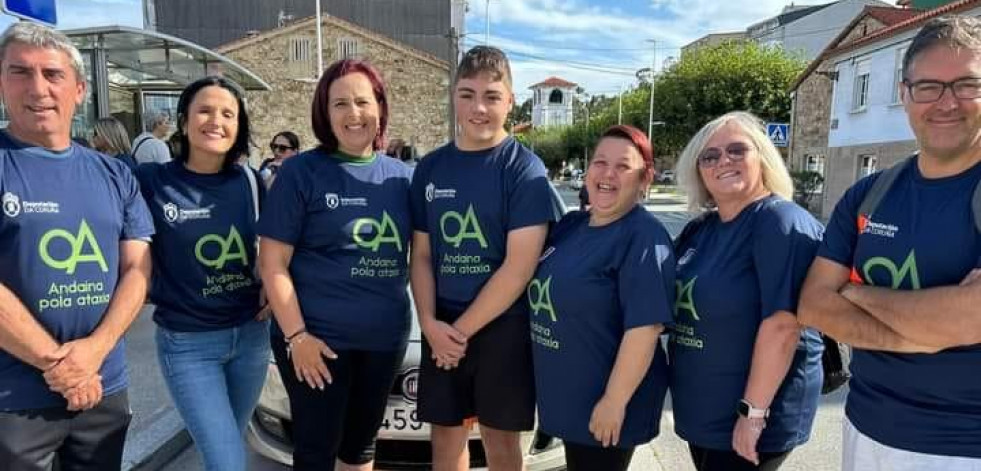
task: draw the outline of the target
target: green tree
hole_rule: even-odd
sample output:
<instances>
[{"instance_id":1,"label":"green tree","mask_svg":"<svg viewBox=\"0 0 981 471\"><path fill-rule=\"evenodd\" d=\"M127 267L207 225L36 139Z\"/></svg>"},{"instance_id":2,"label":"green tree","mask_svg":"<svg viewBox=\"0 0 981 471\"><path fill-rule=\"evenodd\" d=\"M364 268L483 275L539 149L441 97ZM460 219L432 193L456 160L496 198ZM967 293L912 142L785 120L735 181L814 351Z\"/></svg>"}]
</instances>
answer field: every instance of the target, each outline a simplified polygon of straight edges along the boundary
<instances>
[{"instance_id":1,"label":"green tree","mask_svg":"<svg viewBox=\"0 0 981 471\"><path fill-rule=\"evenodd\" d=\"M655 79L653 88L655 120L666 122L662 129L656 128L654 139L662 152L678 153L697 130L709 121L727 112L739 110L752 112L767 122L789 122L791 101L788 89L793 80L807 65L803 59L788 54L782 49L748 42L729 42L699 49L686 54L677 62ZM641 90L642 94L649 98L649 90Z\"/></svg>"},{"instance_id":2,"label":"green tree","mask_svg":"<svg viewBox=\"0 0 981 471\"><path fill-rule=\"evenodd\" d=\"M533 102L532 98L528 98L519 105L514 106L506 121L506 128L510 129L512 126L523 123L532 121L532 114Z\"/></svg>"}]
</instances>

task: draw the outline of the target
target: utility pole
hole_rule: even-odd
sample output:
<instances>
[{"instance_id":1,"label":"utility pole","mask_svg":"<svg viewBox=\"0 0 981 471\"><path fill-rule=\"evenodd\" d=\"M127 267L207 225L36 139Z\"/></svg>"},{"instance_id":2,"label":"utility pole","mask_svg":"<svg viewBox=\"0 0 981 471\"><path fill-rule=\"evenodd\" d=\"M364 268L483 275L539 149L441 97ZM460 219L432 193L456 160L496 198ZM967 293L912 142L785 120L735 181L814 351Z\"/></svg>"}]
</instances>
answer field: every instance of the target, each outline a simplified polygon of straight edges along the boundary
<instances>
[{"instance_id":1,"label":"utility pole","mask_svg":"<svg viewBox=\"0 0 981 471\"><path fill-rule=\"evenodd\" d=\"M618 99L618 125L622 124L622 101L623 87L621 84L619 88Z\"/></svg>"},{"instance_id":2,"label":"utility pole","mask_svg":"<svg viewBox=\"0 0 981 471\"><path fill-rule=\"evenodd\" d=\"M489 45L490 18L489 9L490 0L486 0L485 5L485 32L484 45Z\"/></svg>"},{"instance_id":3,"label":"utility pole","mask_svg":"<svg viewBox=\"0 0 981 471\"><path fill-rule=\"evenodd\" d=\"M316 12L316 18L317 26L316 30L317 38L317 69L316 78L318 81L324 69L323 64L323 44L322 29L321 4L320 0L316 0L315 4Z\"/></svg>"},{"instance_id":4,"label":"utility pole","mask_svg":"<svg viewBox=\"0 0 981 471\"><path fill-rule=\"evenodd\" d=\"M656 74L655 72L656 62L657 40L647 40L653 44L653 54L651 71L650 76L650 89L649 114L648 137L652 144L653 142L652 136L653 120L653 110L654 100L653 87Z\"/></svg>"},{"instance_id":5,"label":"utility pole","mask_svg":"<svg viewBox=\"0 0 981 471\"><path fill-rule=\"evenodd\" d=\"M451 27L449 35L450 47L449 81L448 96L448 115L449 135L450 139L455 140L457 136L457 131L454 100L455 74L456 68L459 61L459 38L458 33L455 27Z\"/></svg>"}]
</instances>

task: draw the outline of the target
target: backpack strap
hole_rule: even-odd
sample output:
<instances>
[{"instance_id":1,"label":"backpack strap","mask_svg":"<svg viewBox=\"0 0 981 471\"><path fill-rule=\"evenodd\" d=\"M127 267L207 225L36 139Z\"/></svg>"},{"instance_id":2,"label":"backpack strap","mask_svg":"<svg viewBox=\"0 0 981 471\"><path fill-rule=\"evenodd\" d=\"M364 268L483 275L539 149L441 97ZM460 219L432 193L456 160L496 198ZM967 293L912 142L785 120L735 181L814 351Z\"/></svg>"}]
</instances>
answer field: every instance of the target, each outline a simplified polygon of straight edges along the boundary
<instances>
[{"instance_id":1,"label":"backpack strap","mask_svg":"<svg viewBox=\"0 0 981 471\"><path fill-rule=\"evenodd\" d=\"M974 224L976 229L979 234L981 234L981 181L980 179L975 188L972 199L972 209L974 220Z\"/></svg>"},{"instance_id":2,"label":"backpack strap","mask_svg":"<svg viewBox=\"0 0 981 471\"><path fill-rule=\"evenodd\" d=\"M860 205L857 216L860 220L862 216L869 218L873 214L900 174L907 167L916 159L914 155L882 171L880 175L866 194Z\"/></svg>"},{"instance_id":3,"label":"backpack strap","mask_svg":"<svg viewBox=\"0 0 981 471\"><path fill-rule=\"evenodd\" d=\"M257 179L248 164L242 163L241 167L247 179L251 192L252 201L254 212L254 217L257 222L259 219L259 200Z\"/></svg>"},{"instance_id":4,"label":"backpack strap","mask_svg":"<svg viewBox=\"0 0 981 471\"><path fill-rule=\"evenodd\" d=\"M150 136L147 136L138 142L136 146L132 149L131 154L134 158L135 159L136 154L139 148L151 138Z\"/></svg>"}]
</instances>

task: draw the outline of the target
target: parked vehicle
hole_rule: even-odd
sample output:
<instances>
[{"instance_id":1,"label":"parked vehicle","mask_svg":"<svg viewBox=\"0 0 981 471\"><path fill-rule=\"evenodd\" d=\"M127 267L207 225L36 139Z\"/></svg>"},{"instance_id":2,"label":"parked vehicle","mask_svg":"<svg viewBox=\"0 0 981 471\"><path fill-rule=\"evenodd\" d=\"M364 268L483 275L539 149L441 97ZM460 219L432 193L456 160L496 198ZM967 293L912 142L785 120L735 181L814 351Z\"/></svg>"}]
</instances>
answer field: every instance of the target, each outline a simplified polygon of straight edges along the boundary
<instances>
[{"instance_id":1,"label":"parked vehicle","mask_svg":"<svg viewBox=\"0 0 981 471\"><path fill-rule=\"evenodd\" d=\"M413 302L412 307L412 325L406 354L389 396L385 416L378 434L376 449L376 468L389 470L404 469L432 469L429 424L418 421L416 407L421 349L421 330L418 325ZM247 430L247 440L258 453L270 459L292 466L293 434L289 400L277 367L271 357L266 381L256 408ZM540 471L565 469L564 450L560 441L537 430L521 434L521 446L524 451L526 468L530 471ZM470 469L484 469L487 465L477 426L473 428L469 439ZM555 215L560 217L567 209L560 195L552 186Z\"/></svg>"}]
</instances>

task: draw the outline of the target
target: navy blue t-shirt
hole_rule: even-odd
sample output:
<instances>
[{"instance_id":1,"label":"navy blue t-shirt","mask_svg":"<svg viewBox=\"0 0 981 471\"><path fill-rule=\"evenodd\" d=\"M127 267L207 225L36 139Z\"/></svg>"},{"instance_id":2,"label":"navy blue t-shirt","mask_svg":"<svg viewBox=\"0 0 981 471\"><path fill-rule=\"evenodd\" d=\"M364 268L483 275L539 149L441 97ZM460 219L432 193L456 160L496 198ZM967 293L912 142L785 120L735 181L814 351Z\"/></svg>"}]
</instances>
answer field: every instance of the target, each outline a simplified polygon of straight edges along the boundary
<instances>
[{"instance_id":1,"label":"navy blue t-shirt","mask_svg":"<svg viewBox=\"0 0 981 471\"><path fill-rule=\"evenodd\" d=\"M252 190L242 167L238 165L215 174L200 174L190 171L178 160L163 164L151 163L141 165L137 173L143 195L150 209L157 230L152 247L154 273L150 297L155 306L154 319L157 324L174 331L208 331L235 327L253 319L259 309L260 284L256 276L256 224ZM264 188L255 177L260 198L264 195Z\"/></svg>"},{"instance_id":2,"label":"navy blue t-shirt","mask_svg":"<svg viewBox=\"0 0 981 471\"><path fill-rule=\"evenodd\" d=\"M365 161L344 159L313 149L285 161L269 194L259 225L259 234L293 246L294 251L289 268L307 330L325 341L330 348L381 351L395 351L403 345L409 330L408 281L407 260L411 222L408 194L412 171L400 161L379 155Z\"/></svg>"},{"instance_id":3,"label":"navy blue t-shirt","mask_svg":"<svg viewBox=\"0 0 981 471\"><path fill-rule=\"evenodd\" d=\"M937 179L924 179L914 162L901 173L879 205L871 220L864 221L864 231L858 235L858 207L880 173L861 180L848 190L836 206L818 255L848 268L865 284L907 290L959 284L975 265L981 255L981 239L974 226L970 199L981 176L981 163L956 176ZM981 345L945 350L936 354L905 354L854 348L850 366L852 377L845 413L860 432L887 446L923 453L981 458Z\"/></svg>"},{"instance_id":4,"label":"navy blue t-shirt","mask_svg":"<svg viewBox=\"0 0 981 471\"><path fill-rule=\"evenodd\" d=\"M675 270L670 237L661 224L641 206L637 206L622 218L605 226L589 227L589 212L579 211L568 214L553 229L535 275L528 288L539 422L546 433L568 442L600 446L588 429L592 411L605 392L625 332L631 328L671 323L675 284ZM657 435L668 379L664 350L658 344L652 364L628 403L618 446L625 448L648 442Z\"/></svg>"},{"instance_id":5,"label":"navy blue t-shirt","mask_svg":"<svg viewBox=\"0 0 981 471\"><path fill-rule=\"evenodd\" d=\"M411 197L414 230L429 233L433 270L436 286L436 315L442 321L453 322L462 314L505 259L508 231L551 222L555 218L546 169L540 159L510 136L494 148L477 151L463 151L450 143L432 152L419 163L413 177ZM526 301L520 297L504 314L527 315Z\"/></svg>"},{"instance_id":6,"label":"navy blue t-shirt","mask_svg":"<svg viewBox=\"0 0 981 471\"><path fill-rule=\"evenodd\" d=\"M671 337L671 392L678 436L690 442L709 449L730 450L738 401L743 398L751 367L756 336L762 321L779 311L796 313L800 290L822 237L822 227L811 215L798 206L777 196L770 196L747 205L732 221L722 222L717 213L710 213L690 223L677 242L675 253L678 260L677 295L675 306L675 324ZM804 328L788 372L770 405L770 416L758 444L758 451L781 452L808 441L823 377L821 365L822 341L814 330Z\"/></svg>"},{"instance_id":7,"label":"navy blue t-shirt","mask_svg":"<svg viewBox=\"0 0 981 471\"><path fill-rule=\"evenodd\" d=\"M101 321L113 295L118 279L121 240L150 239L153 232L152 221L133 174L121 161L74 144L64 152L56 153L15 141L6 132L0 132L0 197L2 204L0 215L0 282L17 296L39 323L60 343L89 336ZM66 406L63 397L51 391L38 370L0 349L0 410L18 410ZM107 356L100 370L105 396L124 389L127 383L122 339Z\"/></svg>"}]
</instances>

